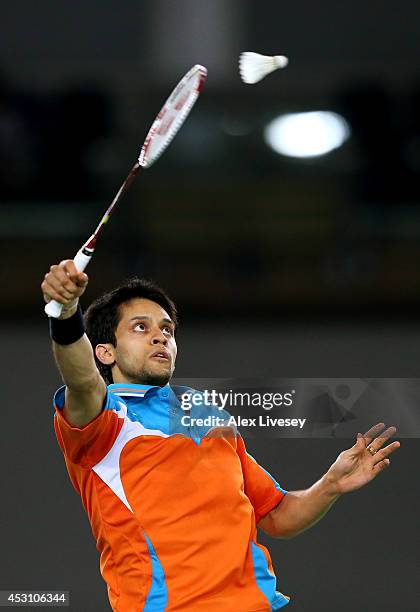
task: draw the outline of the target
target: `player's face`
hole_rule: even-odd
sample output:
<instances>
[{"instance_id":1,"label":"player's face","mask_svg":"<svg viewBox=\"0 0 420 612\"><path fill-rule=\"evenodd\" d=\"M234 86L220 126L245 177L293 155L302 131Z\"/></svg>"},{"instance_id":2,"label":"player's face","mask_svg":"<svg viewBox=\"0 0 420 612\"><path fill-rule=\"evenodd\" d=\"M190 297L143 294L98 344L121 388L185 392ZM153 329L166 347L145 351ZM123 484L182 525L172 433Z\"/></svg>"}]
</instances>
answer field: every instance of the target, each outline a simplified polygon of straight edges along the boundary
<instances>
[{"instance_id":1,"label":"player's face","mask_svg":"<svg viewBox=\"0 0 420 612\"><path fill-rule=\"evenodd\" d=\"M120 306L120 312L121 318L116 330L116 346L114 350L115 364L112 369L114 382L140 383L163 386L169 381L174 370L177 350L174 334L175 327L168 314L160 305L147 299L136 298Z\"/></svg>"}]
</instances>

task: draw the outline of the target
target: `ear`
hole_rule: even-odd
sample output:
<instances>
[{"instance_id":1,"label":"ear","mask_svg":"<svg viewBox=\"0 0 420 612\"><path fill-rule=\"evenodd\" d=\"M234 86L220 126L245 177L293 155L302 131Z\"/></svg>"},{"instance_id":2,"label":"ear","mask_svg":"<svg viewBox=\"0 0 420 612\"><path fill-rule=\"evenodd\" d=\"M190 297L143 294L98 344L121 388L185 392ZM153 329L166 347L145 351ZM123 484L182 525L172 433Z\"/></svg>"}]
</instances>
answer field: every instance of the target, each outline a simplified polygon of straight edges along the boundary
<instances>
[{"instance_id":1,"label":"ear","mask_svg":"<svg viewBox=\"0 0 420 612\"><path fill-rule=\"evenodd\" d=\"M95 353L97 358L102 364L111 366L115 363L114 348L113 344L98 344L95 349Z\"/></svg>"}]
</instances>

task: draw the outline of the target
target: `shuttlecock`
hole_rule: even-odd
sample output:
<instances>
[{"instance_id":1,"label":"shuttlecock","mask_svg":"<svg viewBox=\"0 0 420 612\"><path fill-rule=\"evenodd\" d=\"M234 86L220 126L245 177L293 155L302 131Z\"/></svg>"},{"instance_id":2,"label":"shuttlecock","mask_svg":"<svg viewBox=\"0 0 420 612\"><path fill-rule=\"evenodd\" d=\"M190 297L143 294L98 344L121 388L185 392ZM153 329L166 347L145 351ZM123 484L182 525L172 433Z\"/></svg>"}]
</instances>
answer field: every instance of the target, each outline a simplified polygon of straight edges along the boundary
<instances>
[{"instance_id":1,"label":"shuttlecock","mask_svg":"<svg viewBox=\"0 0 420 612\"><path fill-rule=\"evenodd\" d=\"M248 84L254 84L260 81L268 74L280 68L286 67L288 63L288 58L282 55L272 56L267 56L252 52L242 52L239 58L239 69L242 80Z\"/></svg>"}]
</instances>

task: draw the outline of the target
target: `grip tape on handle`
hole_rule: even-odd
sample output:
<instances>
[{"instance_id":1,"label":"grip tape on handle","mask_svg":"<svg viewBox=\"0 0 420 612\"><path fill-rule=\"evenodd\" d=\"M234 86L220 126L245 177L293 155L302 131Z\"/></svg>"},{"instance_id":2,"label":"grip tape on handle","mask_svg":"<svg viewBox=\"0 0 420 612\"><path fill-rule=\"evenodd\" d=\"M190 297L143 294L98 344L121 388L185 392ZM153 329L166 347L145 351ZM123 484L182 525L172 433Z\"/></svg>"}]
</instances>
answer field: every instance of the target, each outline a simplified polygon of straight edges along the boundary
<instances>
[{"instance_id":1,"label":"grip tape on handle","mask_svg":"<svg viewBox=\"0 0 420 612\"><path fill-rule=\"evenodd\" d=\"M80 272L84 271L88 264L91 259L93 253L87 256L82 250L79 250L74 258L74 262L76 269ZM60 316L64 305L52 299L44 308L45 313L50 317L57 318Z\"/></svg>"}]
</instances>

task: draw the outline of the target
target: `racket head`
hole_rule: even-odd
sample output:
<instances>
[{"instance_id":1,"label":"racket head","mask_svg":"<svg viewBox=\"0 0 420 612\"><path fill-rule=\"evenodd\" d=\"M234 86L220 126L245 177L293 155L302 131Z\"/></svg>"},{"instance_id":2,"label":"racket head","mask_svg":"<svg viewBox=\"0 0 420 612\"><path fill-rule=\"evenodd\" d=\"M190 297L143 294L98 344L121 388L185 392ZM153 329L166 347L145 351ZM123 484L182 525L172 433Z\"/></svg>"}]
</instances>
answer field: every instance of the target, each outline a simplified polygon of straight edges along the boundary
<instances>
[{"instance_id":1,"label":"racket head","mask_svg":"<svg viewBox=\"0 0 420 612\"><path fill-rule=\"evenodd\" d=\"M205 67L198 64L190 69L177 85L172 92L156 117L147 135L138 159L139 164L144 168L150 167L160 156L168 146L184 122L194 105L205 83L207 75L207 71Z\"/></svg>"}]
</instances>

